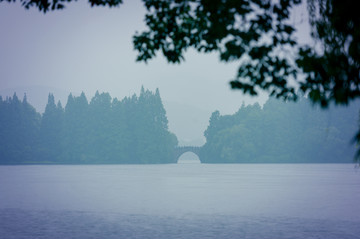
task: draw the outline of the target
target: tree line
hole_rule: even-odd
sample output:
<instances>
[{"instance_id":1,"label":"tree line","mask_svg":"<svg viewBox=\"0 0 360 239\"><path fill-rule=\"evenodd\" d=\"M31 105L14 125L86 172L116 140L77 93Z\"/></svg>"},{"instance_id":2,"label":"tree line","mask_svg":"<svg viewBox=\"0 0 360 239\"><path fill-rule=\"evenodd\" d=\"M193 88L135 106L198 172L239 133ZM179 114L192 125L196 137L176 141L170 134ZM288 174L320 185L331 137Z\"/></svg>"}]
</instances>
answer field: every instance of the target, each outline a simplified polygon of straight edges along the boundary
<instances>
[{"instance_id":1,"label":"tree line","mask_svg":"<svg viewBox=\"0 0 360 239\"><path fill-rule=\"evenodd\" d=\"M177 143L177 137L168 130L168 122L158 88L155 93L142 88L139 96L126 97L122 100L114 99L107 93L96 93L89 103L84 93L79 96L69 95L64 108L59 101L56 105L54 96L49 93L47 105L43 114L38 113L29 103L25 95L22 101L15 95L3 99L0 95L0 164L52 163L57 164L127 163L169 163L173 161L173 150Z\"/></svg>"},{"instance_id":2,"label":"tree line","mask_svg":"<svg viewBox=\"0 0 360 239\"><path fill-rule=\"evenodd\" d=\"M346 108L338 107L332 107L326 111L314 106L305 97L300 97L299 102L285 102L270 98L262 107L258 104L242 106L234 115L220 115L219 111L215 111L211 116L209 125L204 134L206 138L206 144L202 147L200 157L202 162L209 163L351 163L357 150L355 145L351 143L358 126L357 119L359 107L359 101Z\"/></svg>"},{"instance_id":3,"label":"tree line","mask_svg":"<svg viewBox=\"0 0 360 239\"><path fill-rule=\"evenodd\" d=\"M16 94L5 99L0 96L0 164L32 164L36 163L57 164L117 164L170 163L174 162L174 149L178 143L176 136L168 130L168 122L158 88L155 93L142 88L139 96L126 97L122 100L114 99L107 93L96 93L89 103L84 93L79 96L70 95L64 108L59 101L56 105L54 96L49 94L45 112L41 115L27 102L26 94L21 101ZM270 98L262 107L258 104L244 106L244 103L234 115L220 115L219 111L215 111L210 118L208 127L204 133L207 141L200 151L200 159L204 163L350 163L356 151L356 146L350 143L358 126L357 120L359 101L346 108L333 107L326 111L314 106L305 98L301 97L298 102L284 102Z\"/></svg>"}]
</instances>

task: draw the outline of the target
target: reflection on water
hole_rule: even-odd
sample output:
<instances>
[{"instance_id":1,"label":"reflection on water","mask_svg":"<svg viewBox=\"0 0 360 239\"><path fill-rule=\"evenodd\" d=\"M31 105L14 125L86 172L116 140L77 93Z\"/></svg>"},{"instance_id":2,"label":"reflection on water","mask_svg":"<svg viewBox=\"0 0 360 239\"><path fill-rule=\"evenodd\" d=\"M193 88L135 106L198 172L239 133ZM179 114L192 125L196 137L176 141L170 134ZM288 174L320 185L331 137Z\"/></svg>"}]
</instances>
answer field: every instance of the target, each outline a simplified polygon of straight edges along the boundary
<instances>
[{"instance_id":1,"label":"reflection on water","mask_svg":"<svg viewBox=\"0 0 360 239\"><path fill-rule=\"evenodd\" d=\"M0 166L0 238L311 238L359 238L360 186L360 173L349 164L345 165L297 165L265 164L251 165L225 165L187 164L169 165L108 165L86 166Z\"/></svg>"},{"instance_id":2,"label":"reflection on water","mask_svg":"<svg viewBox=\"0 0 360 239\"><path fill-rule=\"evenodd\" d=\"M183 154L179 157L179 158L177 163L180 164L197 164L201 163L199 158L195 153L191 152L187 152Z\"/></svg>"}]
</instances>

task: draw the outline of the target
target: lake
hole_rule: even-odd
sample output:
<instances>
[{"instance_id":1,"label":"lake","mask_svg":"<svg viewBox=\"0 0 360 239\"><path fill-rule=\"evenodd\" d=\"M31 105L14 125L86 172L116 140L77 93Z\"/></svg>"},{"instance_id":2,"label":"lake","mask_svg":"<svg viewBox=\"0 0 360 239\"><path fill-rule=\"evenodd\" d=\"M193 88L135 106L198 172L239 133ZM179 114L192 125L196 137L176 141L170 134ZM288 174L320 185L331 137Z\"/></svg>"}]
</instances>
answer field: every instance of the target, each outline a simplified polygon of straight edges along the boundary
<instances>
[{"instance_id":1,"label":"lake","mask_svg":"<svg viewBox=\"0 0 360 239\"><path fill-rule=\"evenodd\" d=\"M22 166L0 166L0 238L10 239L15 238L165 238L325 238L360 238L360 171L351 164L206 164L184 163L164 165L44 165Z\"/></svg>"}]
</instances>

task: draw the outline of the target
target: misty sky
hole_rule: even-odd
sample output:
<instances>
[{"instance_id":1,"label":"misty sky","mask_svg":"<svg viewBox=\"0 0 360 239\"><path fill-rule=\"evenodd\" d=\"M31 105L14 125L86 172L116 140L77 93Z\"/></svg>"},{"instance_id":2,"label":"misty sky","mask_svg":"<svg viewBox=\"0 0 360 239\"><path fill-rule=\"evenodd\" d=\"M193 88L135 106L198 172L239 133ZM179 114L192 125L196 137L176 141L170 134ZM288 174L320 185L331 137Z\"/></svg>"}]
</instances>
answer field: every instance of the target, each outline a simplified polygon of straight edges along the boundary
<instances>
[{"instance_id":1,"label":"misty sky","mask_svg":"<svg viewBox=\"0 0 360 239\"><path fill-rule=\"evenodd\" d=\"M24 10L19 2L10 4L5 2L0 4L0 92L10 92L14 89L38 89L38 96L45 98L41 101L46 104L48 91L63 91L77 94L84 90L89 99L93 96L96 90L108 92L114 97L122 98L139 92L142 85L151 90L159 89L166 108L166 102L192 106L207 111L219 110L223 114L234 113L242 103L264 102L267 97L250 98L230 89L228 82L235 77L238 63L225 64L220 62L217 54L199 54L193 50L189 50L185 56L186 61L179 65L168 64L161 54L147 64L135 62L136 53L133 49L132 38L135 32L145 29L144 18L145 10L140 1L127 1L118 8L91 7L85 1L73 2L64 10L52 12L45 15L36 9ZM307 20L302 20L306 11L302 7L296 13L292 21L296 22L300 30L300 38L306 39L307 31L306 25ZM32 96L28 94L28 99L32 104ZM44 111L41 105L38 110Z\"/></svg>"}]
</instances>

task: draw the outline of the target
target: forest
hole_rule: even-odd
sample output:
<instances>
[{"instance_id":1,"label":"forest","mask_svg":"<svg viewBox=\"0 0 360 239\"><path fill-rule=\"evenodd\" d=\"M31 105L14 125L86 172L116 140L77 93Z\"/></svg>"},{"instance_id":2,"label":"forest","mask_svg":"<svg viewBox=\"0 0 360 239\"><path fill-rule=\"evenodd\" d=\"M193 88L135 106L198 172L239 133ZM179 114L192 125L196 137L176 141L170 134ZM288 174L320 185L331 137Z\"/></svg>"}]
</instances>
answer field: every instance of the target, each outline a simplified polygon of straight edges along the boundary
<instances>
[{"instance_id":1,"label":"forest","mask_svg":"<svg viewBox=\"0 0 360 239\"><path fill-rule=\"evenodd\" d=\"M142 88L139 96L134 95L120 100L113 98L107 93L96 93L89 103L84 93L79 96L69 95L65 107L55 101L54 95L49 94L45 112L41 115L27 102L26 94L21 101L16 94L5 99L0 98L0 164L129 164L174 163L174 149L178 144L177 136L169 132L167 117L158 88L155 93ZM298 102L286 102L270 98L262 107L258 104L242 106L234 115L220 115L220 111L215 111L210 118L208 127L204 133L207 142L201 148L199 156L202 163L352 163L356 150L356 145L351 143L358 128L358 121L360 102L356 102L347 107L331 107L325 111L305 98L301 97Z\"/></svg>"},{"instance_id":2,"label":"forest","mask_svg":"<svg viewBox=\"0 0 360 239\"><path fill-rule=\"evenodd\" d=\"M168 122L158 88L155 93L142 88L139 96L126 97L122 100L114 99L107 93L96 93L89 103L84 93L79 96L69 95L64 109L59 101L56 105L54 96L49 94L45 112L41 115L29 104L25 95L22 101L15 94L5 99L0 98L0 164L117 164L166 163L173 162L173 150L177 143L177 137L168 131Z\"/></svg>"},{"instance_id":3,"label":"forest","mask_svg":"<svg viewBox=\"0 0 360 239\"><path fill-rule=\"evenodd\" d=\"M220 115L219 111L215 111L211 116L209 126L205 132L206 144L202 147L200 157L202 162L207 163L352 163L357 149L352 141L358 129L358 122L360 103L356 102L346 107L337 107L333 106L326 110L312 104L304 97L300 97L299 102L286 102L270 98L262 107L258 104L243 106L233 115Z\"/></svg>"}]
</instances>

